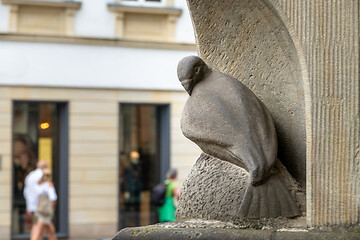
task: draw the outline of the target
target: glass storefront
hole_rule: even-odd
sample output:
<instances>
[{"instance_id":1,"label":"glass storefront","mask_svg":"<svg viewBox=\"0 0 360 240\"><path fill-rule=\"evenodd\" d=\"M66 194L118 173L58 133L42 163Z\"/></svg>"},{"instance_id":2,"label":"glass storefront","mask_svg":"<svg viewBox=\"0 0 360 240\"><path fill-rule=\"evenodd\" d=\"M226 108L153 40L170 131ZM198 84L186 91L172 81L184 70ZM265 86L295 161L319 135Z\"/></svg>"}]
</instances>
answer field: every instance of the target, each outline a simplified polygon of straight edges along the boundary
<instances>
[{"instance_id":1,"label":"glass storefront","mask_svg":"<svg viewBox=\"0 0 360 240\"><path fill-rule=\"evenodd\" d=\"M151 192L152 188L163 179L162 172L166 171L169 161L168 146L168 141L169 129L168 125L169 117L169 105L121 104L120 111L120 156L119 183L120 187L119 206L119 222L120 228L135 226L142 226L152 224L157 222L157 218L156 207L152 206L150 202ZM163 144L166 140L167 144Z\"/></svg>"},{"instance_id":2,"label":"glass storefront","mask_svg":"<svg viewBox=\"0 0 360 240\"><path fill-rule=\"evenodd\" d=\"M67 129L61 129L63 123L61 123L64 107L64 103L28 102L14 102L13 107L13 170L13 183L12 194L13 198L12 205L12 236L29 234L34 220L30 215L26 214L26 204L23 193L24 187L24 182L27 175L36 168L37 160L43 160L47 162L50 170L52 170L53 180L56 189L59 194L60 188L60 160L61 156L60 131L67 131ZM57 230L59 228L59 203L57 207L53 221Z\"/></svg>"}]
</instances>

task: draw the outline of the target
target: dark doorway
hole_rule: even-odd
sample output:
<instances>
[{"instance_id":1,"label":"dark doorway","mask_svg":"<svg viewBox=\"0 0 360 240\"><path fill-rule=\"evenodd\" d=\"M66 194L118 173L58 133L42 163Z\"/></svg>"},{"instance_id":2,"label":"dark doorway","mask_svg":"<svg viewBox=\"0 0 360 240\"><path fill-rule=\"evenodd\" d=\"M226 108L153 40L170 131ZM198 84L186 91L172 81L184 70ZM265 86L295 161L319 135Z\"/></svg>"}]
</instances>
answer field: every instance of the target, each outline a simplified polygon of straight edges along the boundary
<instances>
[{"instance_id":1,"label":"dark doorway","mask_svg":"<svg viewBox=\"0 0 360 240\"><path fill-rule=\"evenodd\" d=\"M12 156L13 162L12 201L12 238L29 238L29 234L34 220L31 216L26 214L26 203L23 195L25 179L28 174L36 168L36 164L38 160L45 160L52 171L54 185L58 195L57 206L53 221L59 236L67 236L67 229L68 179L68 116L67 103L49 102L19 101L14 101L13 106L13 135L12 146L13 152Z\"/></svg>"},{"instance_id":2,"label":"dark doorway","mask_svg":"<svg viewBox=\"0 0 360 240\"><path fill-rule=\"evenodd\" d=\"M169 167L169 105L133 104L120 104L120 126L119 147L120 151L119 188L119 228L149 225L157 222L157 218L156 207L151 205L150 200L152 188L158 183L163 180L165 173Z\"/></svg>"}]
</instances>

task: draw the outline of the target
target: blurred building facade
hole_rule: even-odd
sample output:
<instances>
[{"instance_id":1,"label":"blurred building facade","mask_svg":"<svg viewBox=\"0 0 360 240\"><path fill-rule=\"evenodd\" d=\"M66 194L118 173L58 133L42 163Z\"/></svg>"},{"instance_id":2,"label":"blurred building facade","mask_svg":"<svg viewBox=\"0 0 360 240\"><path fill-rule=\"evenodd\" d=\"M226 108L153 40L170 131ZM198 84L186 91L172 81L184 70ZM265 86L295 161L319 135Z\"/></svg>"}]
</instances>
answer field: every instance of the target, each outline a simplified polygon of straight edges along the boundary
<instances>
[{"instance_id":1,"label":"blurred building facade","mask_svg":"<svg viewBox=\"0 0 360 240\"><path fill-rule=\"evenodd\" d=\"M177 62L184 56L196 54L192 25L185 0L80 0L76 1L54 0L1 0L0 7L0 239L27 238L33 220L25 215L25 204L22 194L25 176L35 168L37 159L47 160L53 172L54 181L59 197L56 214L54 220L59 237L78 238L98 238L111 237L121 228L128 226L146 225L156 222L156 210L150 203L150 192L153 186L163 179L168 167L179 169L179 182L183 181L201 151L181 134L180 125L181 110L187 98L176 76Z\"/></svg>"}]
</instances>

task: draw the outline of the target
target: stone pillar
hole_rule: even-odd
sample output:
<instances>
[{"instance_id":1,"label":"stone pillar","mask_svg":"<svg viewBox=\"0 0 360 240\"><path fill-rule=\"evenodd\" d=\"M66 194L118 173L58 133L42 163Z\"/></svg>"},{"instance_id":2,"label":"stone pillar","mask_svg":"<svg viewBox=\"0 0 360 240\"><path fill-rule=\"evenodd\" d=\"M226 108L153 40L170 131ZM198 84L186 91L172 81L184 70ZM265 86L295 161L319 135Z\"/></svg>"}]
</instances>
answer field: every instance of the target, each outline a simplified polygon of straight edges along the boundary
<instances>
[{"instance_id":1,"label":"stone pillar","mask_svg":"<svg viewBox=\"0 0 360 240\"><path fill-rule=\"evenodd\" d=\"M309 225L356 224L359 220L359 100L359 1L352 0L348 1L314 1L278 0L280 5L294 29L302 48L308 72L310 96L311 100L308 110L310 118L307 125L312 135L308 136L307 155L307 217Z\"/></svg>"},{"instance_id":2,"label":"stone pillar","mask_svg":"<svg viewBox=\"0 0 360 240\"><path fill-rule=\"evenodd\" d=\"M360 195L359 174L359 63L359 0L335 0L323 1L305 0L301 1L295 0L187 0L193 20L200 56L212 67L237 78L250 88L265 104L271 112L277 128L279 143L279 158L306 191L307 202L306 217L308 226L318 226L348 224L355 224L359 222L359 199Z\"/></svg>"},{"instance_id":3,"label":"stone pillar","mask_svg":"<svg viewBox=\"0 0 360 240\"><path fill-rule=\"evenodd\" d=\"M74 23L75 18L75 14L77 10L78 9L67 8L65 12L65 35L70 36L74 36L75 34L75 21Z\"/></svg>"},{"instance_id":4,"label":"stone pillar","mask_svg":"<svg viewBox=\"0 0 360 240\"><path fill-rule=\"evenodd\" d=\"M175 41L176 31L176 25L178 17L179 16L169 15L167 18L167 30L166 39L169 41Z\"/></svg>"},{"instance_id":5,"label":"stone pillar","mask_svg":"<svg viewBox=\"0 0 360 240\"><path fill-rule=\"evenodd\" d=\"M9 15L9 32L17 32L18 30L18 19L19 5L14 5L16 4L9 6L10 10Z\"/></svg>"},{"instance_id":6,"label":"stone pillar","mask_svg":"<svg viewBox=\"0 0 360 240\"><path fill-rule=\"evenodd\" d=\"M115 33L116 37L121 38L125 37L124 36L124 28L125 22L124 24L125 18L125 13L121 12L117 12L115 16L116 16L115 21L116 19L116 28Z\"/></svg>"}]
</instances>

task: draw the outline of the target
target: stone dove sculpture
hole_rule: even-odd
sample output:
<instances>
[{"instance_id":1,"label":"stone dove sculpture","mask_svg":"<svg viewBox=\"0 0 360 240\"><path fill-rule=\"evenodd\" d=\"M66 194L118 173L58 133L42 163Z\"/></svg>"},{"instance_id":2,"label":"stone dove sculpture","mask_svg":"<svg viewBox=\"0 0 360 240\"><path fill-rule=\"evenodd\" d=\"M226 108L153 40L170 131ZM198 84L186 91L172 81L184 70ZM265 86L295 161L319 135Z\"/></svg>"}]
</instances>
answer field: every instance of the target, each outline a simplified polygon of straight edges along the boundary
<instances>
[{"instance_id":1,"label":"stone dove sculpture","mask_svg":"<svg viewBox=\"0 0 360 240\"><path fill-rule=\"evenodd\" d=\"M203 152L218 159L232 163L244 169L249 173L250 179L241 203L239 213L241 218L254 218L293 217L299 215L299 210L296 203L280 178L273 169L277 161L277 137L275 127L269 111L253 92L235 78L210 68L205 63L200 57L190 56L182 59L178 65L178 77L182 85L188 93L189 97L184 107L181 122L181 128L184 135L199 146Z\"/></svg>"}]
</instances>

